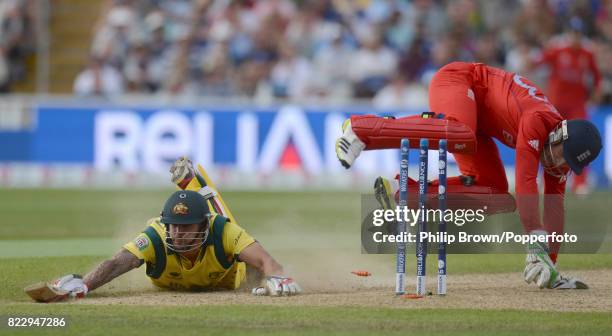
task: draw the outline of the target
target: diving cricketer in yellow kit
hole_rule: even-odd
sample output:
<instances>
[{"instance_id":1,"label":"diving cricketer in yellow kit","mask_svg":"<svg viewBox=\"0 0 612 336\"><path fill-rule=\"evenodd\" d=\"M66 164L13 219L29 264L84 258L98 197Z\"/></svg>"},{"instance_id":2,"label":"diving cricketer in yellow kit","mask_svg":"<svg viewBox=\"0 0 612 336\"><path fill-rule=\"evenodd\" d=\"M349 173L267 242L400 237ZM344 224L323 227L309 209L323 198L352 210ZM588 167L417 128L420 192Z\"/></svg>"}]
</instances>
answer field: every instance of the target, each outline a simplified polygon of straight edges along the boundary
<instances>
[{"instance_id":1,"label":"diving cricketer in yellow kit","mask_svg":"<svg viewBox=\"0 0 612 336\"><path fill-rule=\"evenodd\" d=\"M50 283L42 283L29 286L24 290L38 302L56 302L72 297L82 298L89 292L105 284L120 275L146 264L146 274L157 287L178 290L196 291L221 289L234 290L244 284L248 270L263 278L259 286L252 289L254 295L286 296L298 294L302 290L293 279L285 276L281 265L276 262L260 244L238 225L212 182L200 166L197 173L188 158L181 158L171 167L172 181L182 189L173 193L166 201L160 216L149 220L145 229L111 258L101 263L84 277L73 274L66 275Z\"/></svg>"},{"instance_id":2,"label":"diving cricketer in yellow kit","mask_svg":"<svg viewBox=\"0 0 612 336\"><path fill-rule=\"evenodd\" d=\"M165 244L163 240L166 235L166 223L175 223L180 220L181 213L195 213L197 218L201 216L200 212L206 206L201 195L193 191L178 191L172 195L164 210L162 217L151 219L147 228L132 241L122 247L147 264L147 274L155 285L159 287L184 290L214 288L237 289L246 276L245 262L236 261L241 252L256 241L246 231L226 218L216 214L210 214L208 234L203 245L199 246L199 239L186 249L192 249L198 253L189 254L176 248L181 245L174 243L181 239L186 240L191 238L167 237ZM190 254L196 258L189 258Z\"/></svg>"}]
</instances>

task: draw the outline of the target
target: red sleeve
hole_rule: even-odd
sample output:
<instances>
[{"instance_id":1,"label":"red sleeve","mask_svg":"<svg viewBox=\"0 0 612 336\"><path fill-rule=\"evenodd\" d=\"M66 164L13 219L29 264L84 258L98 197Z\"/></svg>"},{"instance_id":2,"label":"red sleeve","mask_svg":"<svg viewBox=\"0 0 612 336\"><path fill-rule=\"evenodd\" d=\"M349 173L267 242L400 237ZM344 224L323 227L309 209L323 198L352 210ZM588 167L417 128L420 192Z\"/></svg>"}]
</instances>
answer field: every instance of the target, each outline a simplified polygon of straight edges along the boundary
<instances>
[{"instance_id":1,"label":"red sleeve","mask_svg":"<svg viewBox=\"0 0 612 336\"><path fill-rule=\"evenodd\" d=\"M539 66L543 65L554 66L554 60L556 56L557 52L555 48L547 48L542 51L542 52L540 56L536 58L534 62L534 66Z\"/></svg>"},{"instance_id":2,"label":"red sleeve","mask_svg":"<svg viewBox=\"0 0 612 336\"><path fill-rule=\"evenodd\" d=\"M589 53L589 68L593 77L594 92L598 92L600 88L601 78L601 74L597 65L594 55L591 53Z\"/></svg>"},{"instance_id":3,"label":"red sleeve","mask_svg":"<svg viewBox=\"0 0 612 336\"><path fill-rule=\"evenodd\" d=\"M516 192L518 209L521 221L526 232L542 229L540 218L539 205L539 196L537 182L541 152L547 137L547 131L544 123L537 114L529 113L521 118L517 139L516 150Z\"/></svg>"}]
</instances>

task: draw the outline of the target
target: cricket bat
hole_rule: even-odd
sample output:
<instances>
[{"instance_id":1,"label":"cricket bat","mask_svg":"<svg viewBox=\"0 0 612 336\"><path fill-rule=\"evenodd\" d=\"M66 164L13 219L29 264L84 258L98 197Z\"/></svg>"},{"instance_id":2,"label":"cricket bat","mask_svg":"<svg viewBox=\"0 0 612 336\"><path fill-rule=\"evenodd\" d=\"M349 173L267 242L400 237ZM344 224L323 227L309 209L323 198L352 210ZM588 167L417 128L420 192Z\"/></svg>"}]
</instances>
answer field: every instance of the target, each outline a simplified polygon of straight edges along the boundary
<instances>
[{"instance_id":1,"label":"cricket bat","mask_svg":"<svg viewBox=\"0 0 612 336\"><path fill-rule=\"evenodd\" d=\"M207 201L211 211L228 218L233 222L236 223L235 219L230 210L225 203L221 195L215 185L201 165L197 164L197 172L193 167L191 161L186 157L181 157L174 164L170 171L172 174L172 181L181 189L195 191L204 196Z\"/></svg>"},{"instance_id":2,"label":"cricket bat","mask_svg":"<svg viewBox=\"0 0 612 336\"><path fill-rule=\"evenodd\" d=\"M43 282L39 282L31 285L24 288L24 291L33 299L38 302L47 303L52 302L56 302L61 301L69 297L69 292L57 289L50 283Z\"/></svg>"}]
</instances>

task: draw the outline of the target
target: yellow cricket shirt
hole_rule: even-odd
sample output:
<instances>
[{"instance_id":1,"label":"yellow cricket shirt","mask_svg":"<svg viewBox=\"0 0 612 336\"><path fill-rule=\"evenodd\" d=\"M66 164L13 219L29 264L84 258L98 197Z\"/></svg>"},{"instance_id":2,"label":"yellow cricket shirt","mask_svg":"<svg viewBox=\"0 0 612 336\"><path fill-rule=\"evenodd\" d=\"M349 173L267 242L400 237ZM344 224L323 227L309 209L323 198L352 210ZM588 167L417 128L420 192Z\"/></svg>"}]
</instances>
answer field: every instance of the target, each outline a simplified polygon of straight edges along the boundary
<instances>
[{"instance_id":1,"label":"yellow cricket shirt","mask_svg":"<svg viewBox=\"0 0 612 336\"><path fill-rule=\"evenodd\" d=\"M246 276L246 264L237 260L238 255L248 246L255 241L244 229L220 215L212 215L211 220L210 233L194 264L190 260L168 249L166 242L166 229L159 217L150 219L146 229L133 240L127 243L123 247L146 263L146 274L157 287L181 290L237 289Z\"/></svg>"}]
</instances>

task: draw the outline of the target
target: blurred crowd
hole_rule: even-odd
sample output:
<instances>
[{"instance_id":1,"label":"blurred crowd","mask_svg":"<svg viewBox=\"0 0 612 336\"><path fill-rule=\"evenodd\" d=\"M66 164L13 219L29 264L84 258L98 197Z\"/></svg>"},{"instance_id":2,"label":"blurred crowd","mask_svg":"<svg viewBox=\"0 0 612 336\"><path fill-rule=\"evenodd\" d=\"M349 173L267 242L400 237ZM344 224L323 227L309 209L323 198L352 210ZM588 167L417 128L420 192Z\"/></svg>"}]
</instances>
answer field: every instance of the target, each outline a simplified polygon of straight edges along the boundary
<instances>
[{"instance_id":1,"label":"blurred crowd","mask_svg":"<svg viewBox=\"0 0 612 336\"><path fill-rule=\"evenodd\" d=\"M160 0L110 0L97 24L89 62L73 83L75 92L82 95L111 95L125 93L163 93L194 96L246 96L262 100L280 98L302 101L326 98L338 101L367 97L380 107L406 107L427 105L427 85L434 72L445 64L456 60L481 62L524 74L545 87L546 69L529 67L530 60L538 57L544 47L565 33L572 18L580 20L585 43L594 53L603 76L603 102L611 103L612 81L612 0L513 0L503 1L469 0Z\"/></svg>"},{"instance_id":2,"label":"blurred crowd","mask_svg":"<svg viewBox=\"0 0 612 336\"><path fill-rule=\"evenodd\" d=\"M12 85L25 77L25 62L27 58L34 50L33 27L32 21L33 15L33 9L32 2L27 0L0 0L0 93L9 92Z\"/></svg>"}]
</instances>

